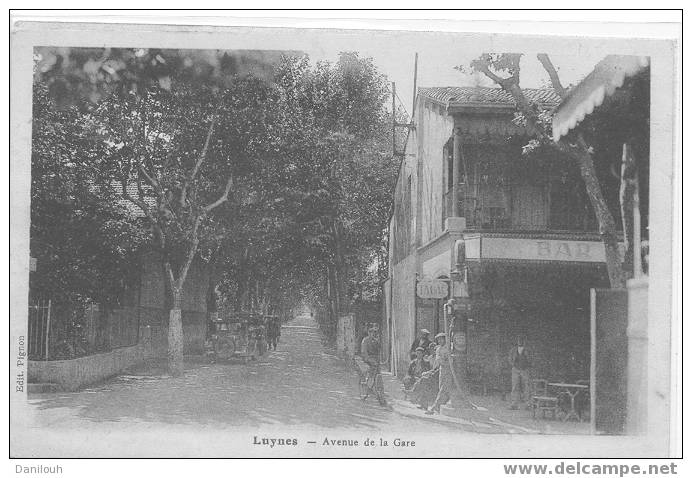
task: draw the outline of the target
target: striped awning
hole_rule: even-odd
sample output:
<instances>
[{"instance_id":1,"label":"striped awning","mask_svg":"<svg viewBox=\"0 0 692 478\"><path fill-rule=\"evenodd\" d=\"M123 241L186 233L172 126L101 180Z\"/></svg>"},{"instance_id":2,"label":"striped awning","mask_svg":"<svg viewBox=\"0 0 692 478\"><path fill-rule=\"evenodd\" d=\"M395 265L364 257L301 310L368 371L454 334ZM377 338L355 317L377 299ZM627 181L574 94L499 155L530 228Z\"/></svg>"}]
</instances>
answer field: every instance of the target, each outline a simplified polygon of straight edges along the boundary
<instances>
[{"instance_id":1,"label":"striped awning","mask_svg":"<svg viewBox=\"0 0 692 478\"><path fill-rule=\"evenodd\" d=\"M617 55L609 55L599 62L591 73L575 87L571 89L568 95L557 108L554 113L552 125L553 139L556 142L574 128L588 115L592 113L594 109L602 104L606 97L612 95L616 89L622 86L626 78L633 76L649 65L649 57Z\"/></svg>"}]
</instances>

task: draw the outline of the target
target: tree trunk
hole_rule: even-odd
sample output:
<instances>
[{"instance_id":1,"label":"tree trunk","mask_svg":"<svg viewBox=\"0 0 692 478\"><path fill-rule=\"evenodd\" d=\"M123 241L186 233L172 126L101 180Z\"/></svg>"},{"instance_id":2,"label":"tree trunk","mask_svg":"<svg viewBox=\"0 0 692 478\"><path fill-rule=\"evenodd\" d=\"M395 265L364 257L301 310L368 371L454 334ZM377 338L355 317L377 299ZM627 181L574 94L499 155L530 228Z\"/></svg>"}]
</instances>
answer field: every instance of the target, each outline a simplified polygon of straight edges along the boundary
<instances>
[{"instance_id":1,"label":"tree trunk","mask_svg":"<svg viewBox=\"0 0 692 478\"><path fill-rule=\"evenodd\" d=\"M620 253L617 233L614 219L604 198L600 184L598 180L591 155L584 148L584 152L578 152L576 155L582 178L585 184L586 190L595 213L598 222L600 235L605 248L606 264L611 288L623 288L625 284L625 280L622 268L622 260Z\"/></svg>"},{"instance_id":2,"label":"tree trunk","mask_svg":"<svg viewBox=\"0 0 692 478\"><path fill-rule=\"evenodd\" d=\"M184 370L183 357L183 341L182 318L182 312L181 308L182 302L182 287L179 285L174 285L171 287L172 299L172 307L169 314L168 341L168 363L169 373L174 376L178 376L182 375Z\"/></svg>"},{"instance_id":3,"label":"tree trunk","mask_svg":"<svg viewBox=\"0 0 692 478\"><path fill-rule=\"evenodd\" d=\"M350 298L348 292L348 269L345 263L342 261L336 268L336 289L338 301L338 311L339 315L348 314L350 311Z\"/></svg>"},{"instance_id":4,"label":"tree trunk","mask_svg":"<svg viewBox=\"0 0 692 478\"><path fill-rule=\"evenodd\" d=\"M621 214L624 236L625 252L623 262L623 271L629 277L633 276L634 268L634 209L635 195L638 194L638 186L636 165L627 143L623 144L620 184L620 196Z\"/></svg>"},{"instance_id":5,"label":"tree trunk","mask_svg":"<svg viewBox=\"0 0 692 478\"><path fill-rule=\"evenodd\" d=\"M350 312L350 303L348 291L348 268L344 257L343 248L340 231L341 232L340 223L335 220L332 229L334 244L335 268L334 267L337 304L336 302L338 315L346 314Z\"/></svg>"},{"instance_id":6,"label":"tree trunk","mask_svg":"<svg viewBox=\"0 0 692 478\"><path fill-rule=\"evenodd\" d=\"M339 307L338 295L337 290L338 288L336 276L336 271L334 266L330 264L327 267L327 287L329 307L330 323L332 324L336 324L338 319Z\"/></svg>"}]
</instances>

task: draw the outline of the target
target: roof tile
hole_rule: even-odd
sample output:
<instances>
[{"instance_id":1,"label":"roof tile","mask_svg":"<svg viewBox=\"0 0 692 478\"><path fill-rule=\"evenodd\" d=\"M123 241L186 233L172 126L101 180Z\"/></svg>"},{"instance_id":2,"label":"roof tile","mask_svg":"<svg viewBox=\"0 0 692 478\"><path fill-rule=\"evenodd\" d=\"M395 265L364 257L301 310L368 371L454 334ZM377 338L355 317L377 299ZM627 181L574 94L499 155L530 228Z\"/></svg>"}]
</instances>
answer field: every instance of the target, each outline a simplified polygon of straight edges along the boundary
<instances>
[{"instance_id":1,"label":"roof tile","mask_svg":"<svg viewBox=\"0 0 692 478\"><path fill-rule=\"evenodd\" d=\"M482 87L429 87L417 89L419 94L438 103L444 104L445 106L469 104L470 105L480 105L515 106L516 104L511 94L500 88ZM559 96L550 88L522 88L523 91L529 101L536 102L544 106L552 107L557 105L560 101Z\"/></svg>"}]
</instances>

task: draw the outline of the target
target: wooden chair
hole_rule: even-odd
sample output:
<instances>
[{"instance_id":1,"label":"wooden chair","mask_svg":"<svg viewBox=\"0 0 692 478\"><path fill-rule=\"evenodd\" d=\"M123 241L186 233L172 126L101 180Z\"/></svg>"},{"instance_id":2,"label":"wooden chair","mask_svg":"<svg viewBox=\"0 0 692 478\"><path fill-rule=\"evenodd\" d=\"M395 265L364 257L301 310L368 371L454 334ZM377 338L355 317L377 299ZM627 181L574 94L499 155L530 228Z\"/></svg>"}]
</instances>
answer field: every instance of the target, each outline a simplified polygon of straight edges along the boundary
<instances>
[{"instance_id":1,"label":"wooden chair","mask_svg":"<svg viewBox=\"0 0 692 478\"><path fill-rule=\"evenodd\" d=\"M546 418L546 412L551 412L553 419L556 419L558 409L558 398L553 396L548 396L547 384L549 383L544 379L534 379L532 382L532 405L533 417L535 420L537 411L541 411L543 415L543 418Z\"/></svg>"},{"instance_id":2,"label":"wooden chair","mask_svg":"<svg viewBox=\"0 0 692 478\"><path fill-rule=\"evenodd\" d=\"M587 390L582 392L576 397L576 401L575 405L580 419L582 419L582 417L585 412L590 413L590 392L591 394L590 388ZM585 385L590 387L590 380L577 380L575 384Z\"/></svg>"}]
</instances>

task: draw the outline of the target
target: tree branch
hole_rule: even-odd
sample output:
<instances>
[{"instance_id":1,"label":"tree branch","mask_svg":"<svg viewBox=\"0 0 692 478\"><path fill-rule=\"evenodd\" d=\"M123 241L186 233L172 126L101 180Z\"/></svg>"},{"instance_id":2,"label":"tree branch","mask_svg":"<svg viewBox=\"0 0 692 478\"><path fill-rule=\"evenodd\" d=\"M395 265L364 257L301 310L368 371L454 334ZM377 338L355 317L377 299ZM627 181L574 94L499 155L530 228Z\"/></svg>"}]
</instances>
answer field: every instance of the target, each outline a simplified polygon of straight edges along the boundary
<instances>
[{"instance_id":1,"label":"tree branch","mask_svg":"<svg viewBox=\"0 0 692 478\"><path fill-rule=\"evenodd\" d=\"M120 181L122 190L122 194L123 198L129 201L141 209L145 215L151 222L152 224L156 224L156 220L148 207L143 199L139 200L133 197L127 190L127 179L123 178Z\"/></svg>"},{"instance_id":2,"label":"tree branch","mask_svg":"<svg viewBox=\"0 0 692 478\"><path fill-rule=\"evenodd\" d=\"M164 266L165 270L170 282L171 287L173 287L176 285L176 281L174 275L170 262L171 261L165 260L164 261Z\"/></svg>"},{"instance_id":3,"label":"tree branch","mask_svg":"<svg viewBox=\"0 0 692 478\"><path fill-rule=\"evenodd\" d=\"M197 160L189 178L185 180L181 193L180 199L180 203L181 207L184 207L186 202L187 190L192 181L194 180L203 162L205 161L215 124L215 119L212 119L211 123L209 127L203 148L202 152Z\"/></svg>"},{"instance_id":4,"label":"tree branch","mask_svg":"<svg viewBox=\"0 0 692 478\"><path fill-rule=\"evenodd\" d=\"M156 179L154 179L152 175L147 172L143 164L140 163L138 170L144 177L147 183L152 187L156 189L158 194L163 194L160 184Z\"/></svg>"},{"instance_id":5,"label":"tree branch","mask_svg":"<svg viewBox=\"0 0 692 478\"><path fill-rule=\"evenodd\" d=\"M181 284L184 283L190 266L196 254L199 243L198 229L201 222L201 217L202 216L198 215L195 220L192 231L192 237L191 242L188 247L185 261L182 266L178 279Z\"/></svg>"},{"instance_id":6,"label":"tree branch","mask_svg":"<svg viewBox=\"0 0 692 478\"><path fill-rule=\"evenodd\" d=\"M203 208L205 212L209 212L220 205L224 203L228 198L230 190L233 185L233 179L232 177L228 179L224 192L221 197L212 203L208 205Z\"/></svg>"},{"instance_id":7,"label":"tree branch","mask_svg":"<svg viewBox=\"0 0 692 478\"><path fill-rule=\"evenodd\" d=\"M535 112L531 107L516 79L518 78L518 67L513 77L507 78L503 78L491 71L489 62L484 60L479 59L472 62L472 67L485 75L499 85L506 91L511 94L515 101L518 110L523 114L527 121L527 125L540 140L546 142L549 140L548 136L538 123Z\"/></svg>"},{"instance_id":8,"label":"tree branch","mask_svg":"<svg viewBox=\"0 0 692 478\"><path fill-rule=\"evenodd\" d=\"M488 60L479 58L471 62L471 67L482 73L504 89L508 91L512 84L517 82L514 76L508 78L504 78L498 75L490 70L490 63Z\"/></svg>"},{"instance_id":9,"label":"tree branch","mask_svg":"<svg viewBox=\"0 0 692 478\"><path fill-rule=\"evenodd\" d=\"M561 99L565 98L567 94L567 90L562 85L558 74L552 62L547 54L543 53L541 54L537 54L537 58L541 63L543 67L548 74L553 88L558 95L559 95Z\"/></svg>"}]
</instances>

